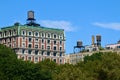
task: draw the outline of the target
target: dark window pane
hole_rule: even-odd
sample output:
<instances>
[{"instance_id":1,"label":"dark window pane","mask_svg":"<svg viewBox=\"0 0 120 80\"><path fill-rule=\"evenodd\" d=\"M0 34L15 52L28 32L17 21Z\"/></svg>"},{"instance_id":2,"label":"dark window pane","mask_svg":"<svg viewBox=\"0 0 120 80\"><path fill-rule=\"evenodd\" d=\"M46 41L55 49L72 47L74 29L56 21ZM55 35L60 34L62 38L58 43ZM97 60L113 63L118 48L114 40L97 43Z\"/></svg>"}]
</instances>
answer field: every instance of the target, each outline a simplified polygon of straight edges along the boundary
<instances>
[{"instance_id":1,"label":"dark window pane","mask_svg":"<svg viewBox=\"0 0 120 80\"><path fill-rule=\"evenodd\" d=\"M32 51L30 50L28 50L28 54L31 54Z\"/></svg>"},{"instance_id":2,"label":"dark window pane","mask_svg":"<svg viewBox=\"0 0 120 80\"><path fill-rule=\"evenodd\" d=\"M38 55L38 50L35 50L35 55Z\"/></svg>"},{"instance_id":3,"label":"dark window pane","mask_svg":"<svg viewBox=\"0 0 120 80\"><path fill-rule=\"evenodd\" d=\"M52 60L55 62L56 62L56 59Z\"/></svg>"},{"instance_id":4,"label":"dark window pane","mask_svg":"<svg viewBox=\"0 0 120 80\"><path fill-rule=\"evenodd\" d=\"M47 56L50 56L50 52L47 52Z\"/></svg>"},{"instance_id":5,"label":"dark window pane","mask_svg":"<svg viewBox=\"0 0 120 80\"><path fill-rule=\"evenodd\" d=\"M54 51L53 56L56 56L57 53L55 52Z\"/></svg>"}]
</instances>

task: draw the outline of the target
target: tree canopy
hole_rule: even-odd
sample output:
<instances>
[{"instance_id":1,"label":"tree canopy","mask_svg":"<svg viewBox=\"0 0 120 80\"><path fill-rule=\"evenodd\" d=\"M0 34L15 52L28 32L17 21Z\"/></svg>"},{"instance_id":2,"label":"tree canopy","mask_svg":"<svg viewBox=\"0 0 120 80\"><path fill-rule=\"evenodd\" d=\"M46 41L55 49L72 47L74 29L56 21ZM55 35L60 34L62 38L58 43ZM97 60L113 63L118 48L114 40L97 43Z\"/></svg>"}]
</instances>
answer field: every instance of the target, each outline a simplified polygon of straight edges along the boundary
<instances>
[{"instance_id":1,"label":"tree canopy","mask_svg":"<svg viewBox=\"0 0 120 80\"><path fill-rule=\"evenodd\" d=\"M59 65L54 62L47 59L43 61L38 63L34 63L27 61L18 60L16 55L13 50L5 46L0 44L0 80L120 80L120 62L120 58L119 54L111 52L107 52L103 53L101 52L96 53L90 56L87 56L85 57L83 62L80 62L75 65L69 64L65 64Z\"/></svg>"}]
</instances>

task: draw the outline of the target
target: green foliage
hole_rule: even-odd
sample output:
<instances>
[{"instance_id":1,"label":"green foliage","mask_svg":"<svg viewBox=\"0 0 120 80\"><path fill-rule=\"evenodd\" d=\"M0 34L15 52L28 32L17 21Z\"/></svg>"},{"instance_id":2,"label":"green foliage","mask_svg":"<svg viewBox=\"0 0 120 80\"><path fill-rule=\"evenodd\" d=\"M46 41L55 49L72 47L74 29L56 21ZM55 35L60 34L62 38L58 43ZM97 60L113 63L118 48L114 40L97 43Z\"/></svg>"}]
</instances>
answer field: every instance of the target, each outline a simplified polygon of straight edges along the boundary
<instances>
[{"instance_id":1,"label":"green foliage","mask_svg":"<svg viewBox=\"0 0 120 80\"><path fill-rule=\"evenodd\" d=\"M120 70L119 71L120 65L120 56L118 54L110 52L99 52L97 53L96 53L90 56L86 56L85 59L85 61L83 62L79 62L78 64L74 65L66 64L62 66L59 72L60 73L54 73L54 80L120 80L120 74L119 76Z\"/></svg>"},{"instance_id":2,"label":"green foliage","mask_svg":"<svg viewBox=\"0 0 120 80\"><path fill-rule=\"evenodd\" d=\"M85 63L89 61L101 60L102 57L100 57L104 54L100 52L98 53L94 53L94 54L90 56L86 56L84 57L84 61Z\"/></svg>"},{"instance_id":3,"label":"green foliage","mask_svg":"<svg viewBox=\"0 0 120 80\"><path fill-rule=\"evenodd\" d=\"M56 67L56 63L55 63L51 61L46 60L40 63L35 64L31 62L27 61L18 60L16 54L9 48L3 45L0 45L0 80L51 80L52 78L52 74L54 71L54 67Z\"/></svg>"},{"instance_id":4,"label":"green foliage","mask_svg":"<svg viewBox=\"0 0 120 80\"><path fill-rule=\"evenodd\" d=\"M16 54L9 48L5 46L1 45L0 46L0 80L120 80L120 55L116 54L118 53L106 52L99 52L94 54L90 56L87 56L85 57L83 62L80 62L77 64L76 65L68 64L59 65L52 61L48 59L45 60L41 62L37 63L34 64L34 63L27 61L18 60Z\"/></svg>"},{"instance_id":5,"label":"green foliage","mask_svg":"<svg viewBox=\"0 0 120 80\"><path fill-rule=\"evenodd\" d=\"M104 50L104 48L100 46L99 49L100 50Z\"/></svg>"}]
</instances>

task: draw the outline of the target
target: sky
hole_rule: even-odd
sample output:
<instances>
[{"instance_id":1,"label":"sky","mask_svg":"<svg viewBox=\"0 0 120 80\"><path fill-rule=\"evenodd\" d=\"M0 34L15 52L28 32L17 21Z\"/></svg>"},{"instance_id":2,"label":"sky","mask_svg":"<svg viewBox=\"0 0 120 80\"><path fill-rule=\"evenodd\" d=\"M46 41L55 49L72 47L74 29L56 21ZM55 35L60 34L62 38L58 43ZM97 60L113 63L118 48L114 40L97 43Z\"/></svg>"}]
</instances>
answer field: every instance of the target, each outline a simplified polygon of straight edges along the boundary
<instances>
[{"instance_id":1,"label":"sky","mask_svg":"<svg viewBox=\"0 0 120 80\"><path fill-rule=\"evenodd\" d=\"M0 28L2 27L9 26L13 25L15 22L19 22L22 24L26 24L27 15L27 11L32 10L35 12L35 16L36 22L40 24L42 26L56 28L63 29L65 30L66 42L65 41L66 54L73 53L73 47L76 46L76 42L80 40L81 41L83 42L83 45L91 45L91 36L94 35L94 36L98 35L98 34L102 36L102 41L101 43L103 47L108 44L112 44L117 43L117 42L120 38L120 0L0 0Z\"/></svg>"}]
</instances>

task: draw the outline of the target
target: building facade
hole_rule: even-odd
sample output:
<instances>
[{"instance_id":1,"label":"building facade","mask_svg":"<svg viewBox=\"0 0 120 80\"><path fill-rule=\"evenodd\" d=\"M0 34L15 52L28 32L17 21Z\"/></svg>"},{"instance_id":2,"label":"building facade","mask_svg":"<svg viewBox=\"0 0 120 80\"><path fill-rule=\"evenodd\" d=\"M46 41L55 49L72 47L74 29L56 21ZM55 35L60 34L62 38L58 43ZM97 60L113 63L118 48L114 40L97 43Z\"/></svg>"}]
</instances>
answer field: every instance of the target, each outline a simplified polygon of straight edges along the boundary
<instances>
[{"instance_id":1,"label":"building facade","mask_svg":"<svg viewBox=\"0 0 120 80\"><path fill-rule=\"evenodd\" d=\"M70 57L67 58L68 61L65 63L74 64L75 64L81 61L84 61L84 57L86 56L90 56L95 52L81 52L83 53L79 52L81 53L73 53L66 55Z\"/></svg>"},{"instance_id":2,"label":"building facade","mask_svg":"<svg viewBox=\"0 0 120 80\"><path fill-rule=\"evenodd\" d=\"M63 29L59 29L49 28L38 26L32 25L28 26L30 25L21 25L18 23L16 23L12 26L1 28L0 33L0 43L12 48L16 53L18 58L19 59L28 60L32 61L36 63L37 62L42 61L47 58L48 58L53 61L54 61L59 64L64 64L65 60L65 38L64 31Z\"/></svg>"},{"instance_id":3,"label":"building facade","mask_svg":"<svg viewBox=\"0 0 120 80\"><path fill-rule=\"evenodd\" d=\"M110 44L106 45L106 49L112 49L110 50L114 49L112 50L120 49L120 43L115 43L117 44Z\"/></svg>"}]
</instances>

